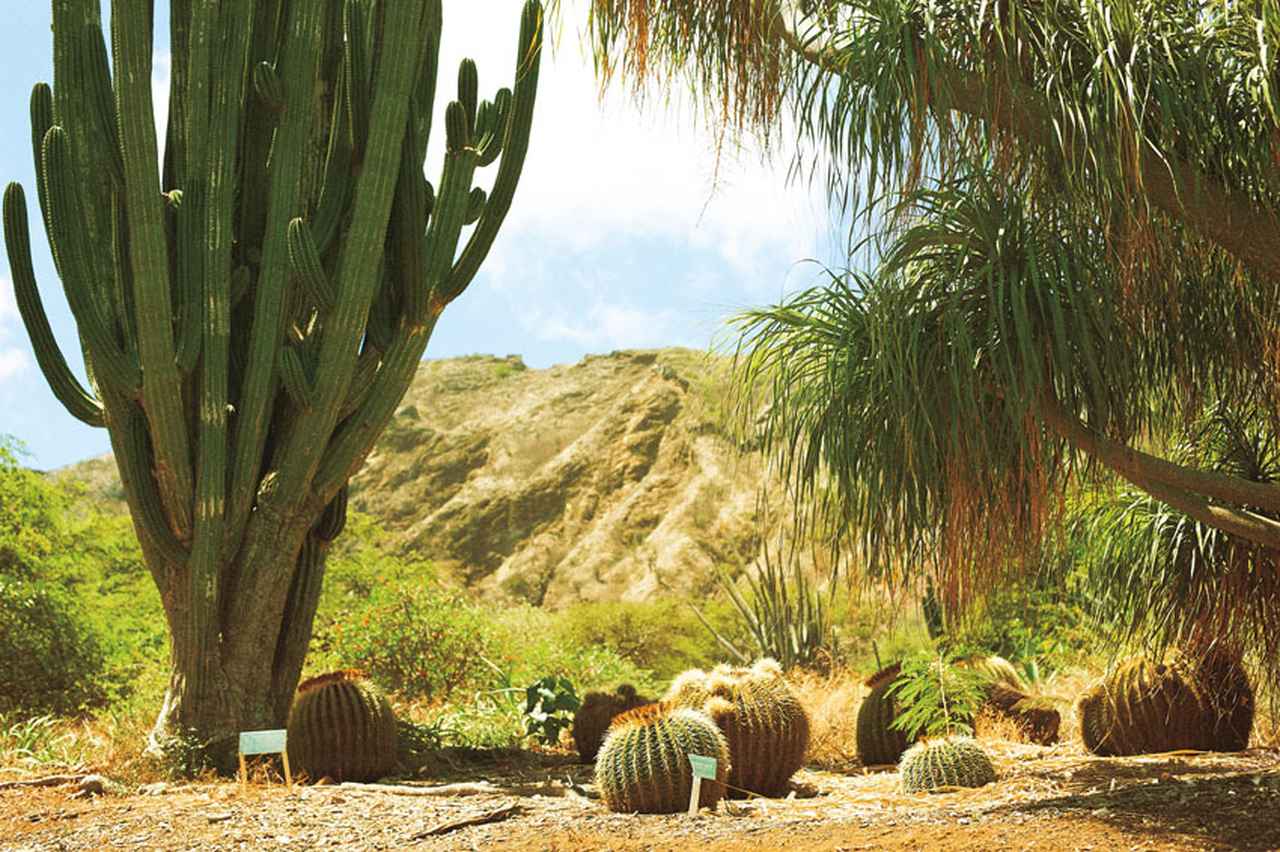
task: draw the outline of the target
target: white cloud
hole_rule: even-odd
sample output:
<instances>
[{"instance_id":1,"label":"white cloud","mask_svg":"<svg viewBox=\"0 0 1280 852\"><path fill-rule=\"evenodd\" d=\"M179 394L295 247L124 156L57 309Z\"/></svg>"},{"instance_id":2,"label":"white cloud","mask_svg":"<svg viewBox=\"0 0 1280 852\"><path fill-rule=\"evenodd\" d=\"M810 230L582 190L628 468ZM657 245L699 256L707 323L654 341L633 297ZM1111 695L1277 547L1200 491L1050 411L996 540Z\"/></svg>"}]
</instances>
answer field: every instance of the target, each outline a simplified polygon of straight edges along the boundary
<instances>
[{"instance_id":1,"label":"white cloud","mask_svg":"<svg viewBox=\"0 0 1280 852\"><path fill-rule=\"evenodd\" d=\"M599 301L588 309L570 312L564 308L547 311L534 307L523 315L521 321L527 331L543 341L567 341L592 351L611 349L644 348L669 345L677 317L674 311L666 310L653 311Z\"/></svg>"},{"instance_id":2,"label":"white cloud","mask_svg":"<svg viewBox=\"0 0 1280 852\"><path fill-rule=\"evenodd\" d=\"M153 58L152 79L152 95L157 139L158 163L163 164L164 157L171 82L171 54L167 51L156 53Z\"/></svg>"}]
</instances>

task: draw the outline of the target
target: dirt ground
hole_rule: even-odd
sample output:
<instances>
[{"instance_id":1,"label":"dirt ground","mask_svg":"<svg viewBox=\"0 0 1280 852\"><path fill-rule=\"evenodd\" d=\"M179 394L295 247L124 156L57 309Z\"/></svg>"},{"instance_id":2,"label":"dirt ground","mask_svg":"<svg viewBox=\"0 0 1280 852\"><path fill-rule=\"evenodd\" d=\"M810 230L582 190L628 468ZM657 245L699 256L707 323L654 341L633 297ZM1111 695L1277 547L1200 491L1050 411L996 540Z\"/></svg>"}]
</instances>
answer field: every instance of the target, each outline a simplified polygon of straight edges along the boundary
<instances>
[{"instance_id":1,"label":"dirt ground","mask_svg":"<svg viewBox=\"0 0 1280 852\"><path fill-rule=\"evenodd\" d=\"M258 782L243 789L233 782L152 785L127 793L75 800L71 787L0 791L0 850L165 849L336 849L671 850L855 850L1280 849L1280 751L1259 749L1232 755L1187 753L1117 759L1091 758L1075 744L1048 748L991 743L1001 781L981 789L914 795L901 793L893 771L804 771L797 776L794 795L786 800L728 802L697 817L613 815L595 797L589 768L558 754L448 752L424 779L389 788L338 786L286 787ZM413 795L444 783L463 783L465 795ZM456 823L486 816L496 821L465 827Z\"/></svg>"}]
</instances>

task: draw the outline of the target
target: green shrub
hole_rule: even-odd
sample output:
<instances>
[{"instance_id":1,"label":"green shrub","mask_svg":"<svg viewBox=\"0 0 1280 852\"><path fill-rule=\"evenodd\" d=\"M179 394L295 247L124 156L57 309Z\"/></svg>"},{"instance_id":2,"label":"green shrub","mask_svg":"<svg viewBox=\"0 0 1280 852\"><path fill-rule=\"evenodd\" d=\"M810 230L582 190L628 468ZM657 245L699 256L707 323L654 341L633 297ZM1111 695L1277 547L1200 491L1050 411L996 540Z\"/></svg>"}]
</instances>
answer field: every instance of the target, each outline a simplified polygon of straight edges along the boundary
<instances>
[{"instance_id":1,"label":"green shrub","mask_svg":"<svg viewBox=\"0 0 1280 852\"><path fill-rule=\"evenodd\" d=\"M724 657L724 652L688 606L671 598L645 602L621 601L579 603L567 608L557 615L555 629L560 641L566 645L583 647L602 646L636 666L652 671L659 678L668 679L689 668L709 668ZM703 609L705 615L721 633L732 632L734 620L729 604L723 601Z\"/></svg>"},{"instance_id":2,"label":"green shrub","mask_svg":"<svg viewBox=\"0 0 1280 852\"><path fill-rule=\"evenodd\" d=\"M0 715L49 713L69 715L106 703L107 694L101 682L106 670L106 661L100 638L77 610L77 602L66 592L45 583L0 577Z\"/></svg>"},{"instance_id":3,"label":"green shrub","mask_svg":"<svg viewBox=\"0 0 1280 852\"><path fill-rule=\"evenodd\" d=\"M313 642L312 666L362 669L379 685L406 698L445 701L467 690L484 686L490 674L483 658L494 653L484 614L462 596L446 591L431 583L403 582L375 587L366 600L349 610L319 624Z\"/></svg>"}]
</instances>

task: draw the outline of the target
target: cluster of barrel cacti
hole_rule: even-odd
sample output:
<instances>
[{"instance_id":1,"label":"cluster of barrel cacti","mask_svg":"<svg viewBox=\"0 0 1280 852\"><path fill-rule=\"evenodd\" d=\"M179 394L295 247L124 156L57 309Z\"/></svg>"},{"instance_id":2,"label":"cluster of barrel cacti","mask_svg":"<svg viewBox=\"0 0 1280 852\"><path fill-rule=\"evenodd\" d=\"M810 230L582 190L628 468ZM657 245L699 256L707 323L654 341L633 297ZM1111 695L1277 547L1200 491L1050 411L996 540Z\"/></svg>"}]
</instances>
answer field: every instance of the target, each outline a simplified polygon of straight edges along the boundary
<instances>
[{"instance_id":1,"label":"cluster of barrel cacti","mask_svg":"<svg viewBox=\"0 0 1280 852\"><path fill-rule=\"evenodd\" d=\"M976 740L968 737L950 737L921 741L903 753L899 769L903 788L908 792L925 792L947 787L978 787L996 781L996 774L990 759Z\"/></svg>"},{"instance_id":2,"label":"cluster of barrel cacti","mask_svg":"<svg viewBox=\"0 0 1280 852\"><path fill-rule=\"evenodd\" d=\"M700 709L710 715L727 739L733 766L728 779L730 796L741 796L750 793L766 796L777 796L786 792L790 778L803 765L810 739L810 723L807 713L785 679L778 662L764 658L750 668L721 666L708 673L697 670L686 672L674 681L664 700L676 705Z\"/></svg>"},{"instance_id":3,"label":"cluster of barrel cacti","mask_svg":"<svg viewBox=\"0 0 1280 852\"><path fill-rule=\"evenodd\" d=\"M574 717L571 733L577 751L584 762L591 762L595 760L607 730L616 717L627 711L652 703L651 699L639 695L631 684L621 684L612 692L588 691Z\"/></svg>"},{"instance_id":4,"label":"cluster of barrel cacti","mask_svg":"<svg viewBox=\"0 0 1280 852\"><path fill-rule=\"evenodd\" d=\"M386 696L358 671L338 671L307 680L299 686L289 715L287 733L287 748L292 767L315 780L327 777L335 781L372 781L386 775L396 766L398 731L395 715Z\"/></svg>"},{"instance_id":5,"label":"cluster of barrel cacti","mask_svg":"<svg viewBox=\"0 0 1280 852\"><path fill-rule=\"evenodd\" d=\"M730 776L732 759L725 736L708 715L700 710L660 702L643 706L626 712L615 719L597 756L596 781L605 804L613 811L623 813L675 813L687 808L692 794L693 772L689 756L697 755L716 759L716 781L704 780L700 784L699 807L714 807L725 794L724 782Z\"/></svg>"},{"instance_id":6,"label":"cluster of barrel cacti","mask_svg":"<svg viewBox=\"0 0 1280 852\"><path fill-rule=\"evenodd\" d=\"M895 663L874 674L865 684L869 691L858 710L856 730L856 743L860 761L866 766L895 764L910 744L905 732L892 725L898 713L896 703L890 691L902 668L901 663Z\"/></svg>"},{"instance_id":7,"label":"cluster of barrel cacti","mask_svg":"<svg viewBox=\"0 0 1280 852\"><path fill-rule=\"evenodd\" d=\"M1220 651L1197 656L1174 654L1166 664L1142 657L1129 658L1080 697L1077 709L1084 745L1090 752L1106 756L1129 755L1187 749L1218 751L1237 751L1247 747L1254 714L1254 695L1240 658Z\"/></svg>"}]
</instances>

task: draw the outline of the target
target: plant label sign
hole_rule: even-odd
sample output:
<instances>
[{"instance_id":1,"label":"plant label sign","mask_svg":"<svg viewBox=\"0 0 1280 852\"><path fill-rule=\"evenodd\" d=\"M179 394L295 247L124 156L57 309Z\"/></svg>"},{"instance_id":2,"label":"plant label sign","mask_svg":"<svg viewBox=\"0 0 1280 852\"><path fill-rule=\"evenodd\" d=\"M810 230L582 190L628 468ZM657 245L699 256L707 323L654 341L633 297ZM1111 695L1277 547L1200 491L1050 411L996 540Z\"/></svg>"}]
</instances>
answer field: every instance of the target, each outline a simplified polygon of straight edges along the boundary
<instances>
[{"instance_id":1,"label":"plant label sign","mask_svg":"<svg viewBox=\"0 0 1280 852\"><path fill-rule=\"evenodd\" d=\"M247 773L246 756L277 753L281 755L287 784L291 787L292 782L287 750L287 731L284 729L241 732L239 739L239 756L240 778L242 786L247 783Z\"/></svg>"},{"instance_id":2,"label":"plant label sign","mask_svg":"<svg viewBox=\"0 0 1280 852\"><path fill-rule=\"evenodd\" d=\"M695 817L699 806L701 782L705 779L715 781L717 776L717 763L716 758L698 755L689 755L692 771L692 780L690 801L688 814Z\"/></svg>"}]
</instances>

